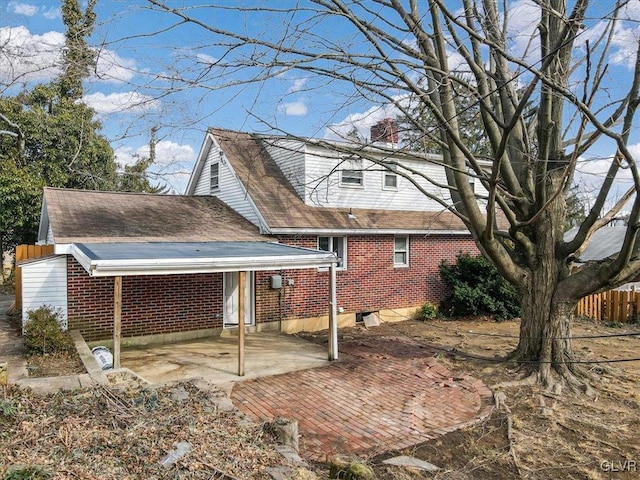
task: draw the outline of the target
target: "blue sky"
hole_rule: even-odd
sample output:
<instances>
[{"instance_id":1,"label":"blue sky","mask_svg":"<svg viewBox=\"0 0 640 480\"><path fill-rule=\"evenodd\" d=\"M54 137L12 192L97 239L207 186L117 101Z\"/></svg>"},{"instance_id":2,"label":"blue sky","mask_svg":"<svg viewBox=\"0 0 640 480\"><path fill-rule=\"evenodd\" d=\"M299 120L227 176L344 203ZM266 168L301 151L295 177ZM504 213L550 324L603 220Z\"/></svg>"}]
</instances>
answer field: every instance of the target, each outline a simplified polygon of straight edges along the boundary
<instances>
[{"instance_id":1,"label":"blue sky","mask_svg":"<svg viewBox=\"0 0 640 480\"><path fill-rule=\"evenodd\" d=\"M205 32L195 28L174 30L164 34L157 34L176 20L169 14L151 11L144 1L99 0L96 7L97 23L91 42L100 52L96 75L85 83L85 102L95 109L103 126L103 132L111 142L120 163L131 162L132 155L148 153L148 137L151 126L160 125L157 149L159 164L150 169L156 172L178 192L183 190L208 126L212 126L249 131L265 131L270 128L261 119L278 128L307 136L323 136L324 124L310 118L310 100L303 91L305 82L296 76L284 74L273 82L268 92L253 84L223 90L176 87L170 95L165 94L170 85L170 68L189 69L194 59L206 62L223 53L207 48L208 38ZM59 0L27 0L0 2L0 41L12 48L13 58L11 63L0 64L1 93L11 94L36 82L45 82L54 77L64 39ZM234 29L237 22L246 22L231 10L213 13L207 19ZM264 21L250 27L267 29L272 28ZM259 94L261 102L254 101ZM316 92L314 99L321 101Z\"/></svg>"},{"instance_id":2,"label":"blue sky","mask_svg":"<svg viewBox=\"0 0 640 480\"><path fill-rule=\"evenodd\" d=\"M144 0L98 0L96 29L91 42L100 52L97 72L86 85L85 101L95 109L120 163L130 162L134 154L144 155L147 151L148 134L152 126L159 126L158 164L151 169L179 192L183 190L208 126L254 131L278 130L311 137L332 137L332 130L345 131L344 125L355 125L365 136L370 125L394 112L393 108L382 108L333 85L322 88L311 79L293 71L279 73L266 86L257 84L246 84L231 88L218 89L215 81L209 81L205 88L185 86L170 82L178 74L189 74L195 66L202 65L225 54L224 50L211 48L211 35L199 28L185 26L165 30L176 21L171 15L151 10ZM22 86L54 77L64 39L59 0L5 0L0 3L0 44L13 53L12 62L0 57L0 95L13 93ZM232 7L237 3L230 0L221 2L227 9L191 11L208 24L226 29L247 31L265 38L280 34L283 23L269 12L245 16ZM630 69L638 34L638 21L616 31L610 69L615 72L610 89L625 88L631 74ZM513 0L511 26L519 34L513 36L513 50L524 55L530 33L537 23L532 20L531 0ZM608 162L593 160L581 166L585 174L598 174ZM334 24L319 28L319 37L334 38L345 33ZM640 18L640 0L631 0L627 15L636 20ZM292 6L292 1L263 1L254 2L259 6ZM172 4L188 6L204 3L197 0L175 0ZM594 155L607 157L609 146L604 146ZM640 139L634 139L634 151L640 155ZM588 27L597 32L598 25L594 20ZM452 51L450 63L459 60ZM237 80L242 80L245 74L235 73ZM226 84L230 77L225 77L218 84ZM606 9L609 1L601 3Z\"/></svg>"}]
</instances>

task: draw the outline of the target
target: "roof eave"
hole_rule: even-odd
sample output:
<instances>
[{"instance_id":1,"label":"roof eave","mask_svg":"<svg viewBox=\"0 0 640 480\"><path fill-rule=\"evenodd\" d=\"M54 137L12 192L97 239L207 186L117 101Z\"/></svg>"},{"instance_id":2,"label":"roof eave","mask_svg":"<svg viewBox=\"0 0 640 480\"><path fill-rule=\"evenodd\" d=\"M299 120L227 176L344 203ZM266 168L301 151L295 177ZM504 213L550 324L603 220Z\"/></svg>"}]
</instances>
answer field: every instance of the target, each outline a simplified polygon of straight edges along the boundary
<instances>
[{"instance_id":1,"label":"roof eave","mask_svg":"<svg viewBox=\"0 0 640 480\"><path fill-rule=\"evenodd\" d=\"M462 230L456 229L387 229L381 228L377 229L361 228L319 228L307 227L303 228L287 227L280 228L276 227L271 227L271 233L275 235L369 235L470 235L470 231L463 229Z\"/></svg>"},{"instance_id":2,"label":"roof eave","mask_svg":"<svg viewBox=\"0 0 640 480\"><path fill-rule=\"evenodd\" d=\"M191 259L180 258L172 259L134 259L96 260L91 258L75 245L71 245L70 252L87 272L92 277L114 276L187 274L202 273L214 273L236 271L255 271L328 267L332 264L337 264L338 260L334 254L322 253L311 253L303 255L288 255L245 257L218 257Z\"/></svg>"}]
</instances>

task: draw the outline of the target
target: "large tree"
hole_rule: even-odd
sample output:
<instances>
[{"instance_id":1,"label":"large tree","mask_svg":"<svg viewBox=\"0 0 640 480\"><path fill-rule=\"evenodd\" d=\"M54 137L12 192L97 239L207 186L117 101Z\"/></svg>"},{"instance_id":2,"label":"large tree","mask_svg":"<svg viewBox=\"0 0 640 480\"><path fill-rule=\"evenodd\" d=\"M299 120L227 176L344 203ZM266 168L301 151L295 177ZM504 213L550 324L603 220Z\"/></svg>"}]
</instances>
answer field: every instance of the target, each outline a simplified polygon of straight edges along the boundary
<instances>
[{"instance_id":1,"label":"large tree","mask_svg":"<svg viewBox=\"0 0 640 480\"><path fill-rule=\"evenodd\" d=\"M640 178L629 144L639 102L640 68L637 39L632 38L629 76L610 89L613 37L624 27L621 16L628 1L540 0L513 2L497 0L373 0L369 1L315 0L280 8L232 7L247 18L234 30L225 30L196 7L175 8L171 2L148 0L152 7L176 16L176 28L189 23L207 31L217 60L183 81L215 88L223 87L225 73L234 75L229 84L268 80L295 69L310 78L325 79L323 83L382 105L392 105L406 117L412 119L412 109L429 113L435 124L425 126L418 117L412 126L440 147L453 203L450 209L463 220L482 252L519 291L523 309L519 344L509 358L537 366L538 379L547 386L562 382L577 388L586 386L585 373L575 361L571 340L571 322L576 302L583 296L620 285L635 277L640 269L638 232L640 216L640 200L636 193ZM576 168L596 148L611 148L609 168L574 239L564 240L567 200ZM627 199L631 202L627 232L618 256L572 270L572 263L594 232L616 214ZM457 91L470 95L490 151L480 154L469 144ZM526 21L536 23L536 29L512 31L510 7L527 5ZM631 172L633 186L610 208L614 187L623 170ZM257 26L266 14L281 19L282 27L253 35L247 26ZM471 173L489 194L479 202L468 180ZM209 2L205 9L217 8Z\"/></svg>"},{"instance_id":2,"label":"large tree","mask_svg":"<svg viewBox=\"0 0 640 480\"><path fill-rule=\"evenodd\" d=\"M31 243L36 240L40 211L40 203L43 186L83 189L157 192L163 189L152 186L146 176L146 169L154 160L143 158L118 172L113 150L104 135L92 109L82 102L84 91L83 85L95 69L97 52L87 43L96 19L94 11L96 0L89 0L83 10L79 0L63 0L61 9L65 28L65 45L61 55L59 75L47 84L36 85L15 95L0 96L0 253L12 250L18 243Z\"/></svg>"}]
</instances>

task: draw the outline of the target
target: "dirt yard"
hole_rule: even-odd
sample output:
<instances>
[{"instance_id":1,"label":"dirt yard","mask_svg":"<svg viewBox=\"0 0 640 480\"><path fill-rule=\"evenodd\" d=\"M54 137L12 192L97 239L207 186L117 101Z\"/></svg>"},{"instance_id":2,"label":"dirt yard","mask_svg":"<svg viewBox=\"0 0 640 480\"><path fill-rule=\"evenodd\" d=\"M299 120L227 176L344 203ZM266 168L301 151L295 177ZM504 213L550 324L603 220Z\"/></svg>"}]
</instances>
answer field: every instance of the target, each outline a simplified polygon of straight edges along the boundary
<instances>
[{"instance_id":1,"label":"dirt yard","mask_svg":"<svg viewBox=\"0 0 640 480\"><path fill-rule=\"evenodd\" d=\"M374 335L410 337L418 342L442 347L440 360L454 372L464 372L481 379L494 390L500 404L489 420L473 428L452 433L402 453L422 458L442 468L438 474L420 476L415 473L400 472L381 466L380 461L388 455L371 460L379 477L387 479L431 478L438 479L512 479L517 478L540 479L623 479L640 478L640 361L612 363L586 364L597 379L593 384L596 394L594 398L569 392L546 392L535 386L525 385L507 386L511 382L524 376L524 372L497 362L488 362L446 353L450 349L474 355L491 358L505 354L517 344L518 322L469 321L446 321L410 322L384 325L375 329L360 329L357 335ZM605 360L612 361L640 357L640 336L630 336L575 339L574 347L583 361ZM637 326L606 326L579 320L573 331L574 336L605 336L640 332Z\"/></svg>"},{"instance_id":2,"label":"dirt yard","mask_svg":"<svg viewBox=\"0 0 640 480\"><path fill-rule=\"evenodd\" d=\"M455 373L467 373L483 380L495 390L499 406L488 420L470 429L457 431L416 447L364 460L374 468L378 479L573 479L628 479L640 477L640 361L613 363L587 364L595 377L595 398L569 392L545 392L532 385L507 385L524 375L514 366L451 354L450 350L490 358L507 353L517 342L518 326L517 322L469 321L404 322L366 329L360 326L340 331L341 342L356 342L363 337L378 337L388 342L398 338L440 348L439 360ZM214 393L193 382L153 388L125 383L107 388L42 397L11 388L0 399L0 478L235 478L239 479L268 478L265 468L282 463L270 439L263 434L261 426L248 424L234 415L217 409ZM575 337L633 333L633 336L575 339L575 347L584 361L602 360L609 361L640 357L640 329L634 326L614 327L579 321L574 330ZM414 455L442 468L436 475L382 466L382 460L396 454ZM192 449L169 470L158 464L179 442L189 440ZM9 465L37 466L50 477L7 477ZM326 342L326 333L304 336L315 342ZM326 478L325 465L313 465L319 478Z\"/></svg>"}]
</instances>

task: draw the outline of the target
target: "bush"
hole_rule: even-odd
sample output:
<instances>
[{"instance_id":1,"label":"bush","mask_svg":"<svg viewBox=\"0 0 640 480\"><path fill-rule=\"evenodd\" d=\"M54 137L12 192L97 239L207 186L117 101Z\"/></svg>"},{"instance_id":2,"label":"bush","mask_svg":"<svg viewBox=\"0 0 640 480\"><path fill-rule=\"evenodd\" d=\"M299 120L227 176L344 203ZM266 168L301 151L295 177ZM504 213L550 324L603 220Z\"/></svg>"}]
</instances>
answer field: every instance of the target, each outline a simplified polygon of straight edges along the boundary
<instances>
[{"instance_id":1,"label":"bush","mask_svg":"<svg viewBox=\"0 0 640 480\"><path fill-rule=\"evenodd\" d=\"M44 354L58 352L71 352L74 348L73 342L68 333L63 331L60 324L60 314L48 306L43 306L35 310L28 311L28 321L25 326L23 340L28 353L33 354Z\"/></svg>"},{"instance_id":2,"label":"bush","mask_svg":"<svg viewBox=\"0 0 640 480\"><path fill-rule=\"evenodd\" d=\"M473 256L461 253L456 258L456 263L452 265L445 260L440 264L440 276L449 288L450 294L441 302L439 310L441 314L448 316L463 316L494 315L497 321L520 316L520 304L516 289L500 275L494 265L482 256Z\"/></svg>"},{"instance_id":3,"label":"bush","mask_svg":"<svg viewBox=\"0 0 640 480\"><path fill-rule=\"evenodd\" d=\"M429 302L425 302L421 307L419 311L419 319L426 320L437 318L438 312L437 306Z\"/></svg>"}]
</instances>

